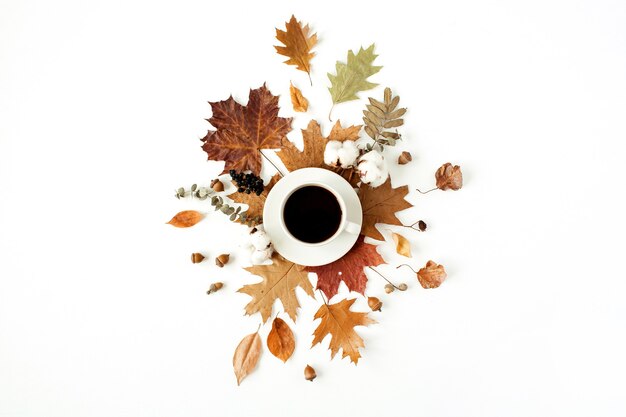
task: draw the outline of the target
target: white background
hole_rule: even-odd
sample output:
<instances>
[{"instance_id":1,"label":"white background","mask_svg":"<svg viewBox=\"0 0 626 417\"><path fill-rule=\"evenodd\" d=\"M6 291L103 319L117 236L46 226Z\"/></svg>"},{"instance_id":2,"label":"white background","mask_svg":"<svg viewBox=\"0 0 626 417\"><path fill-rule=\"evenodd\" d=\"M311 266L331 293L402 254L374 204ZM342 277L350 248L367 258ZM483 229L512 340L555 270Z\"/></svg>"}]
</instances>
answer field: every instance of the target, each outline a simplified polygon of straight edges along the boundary
<instances>
[{"instance_id":1,"label":"white background","mask_svg":"<svg viewBox=\"0 0 626 417\"><path fill-rule=\"evenodd\" d=\"M623 163L626 135L626 4L622 1L487 1L389 2L270 2L26 1L2 0L0 7L0 416L529 416L624 416L626 360L625 319ZM214 212L193 229L179 230L164 223L182 209L208 209L206 204L175 200L173 190L181 185L206 184L220 172L220 163L208 163L198 140L206 132L211 102L231 95L245 104L248 90L266 83L275 94L283 94L281 115L296 117L289 137L299 142L301 129L314 117L330 130L327 72L351 50L374 42L383 69L371 79L382 85L355 102L336 106L333 117L358 124L364 99L390 85L408 109L403 142L388 155L410 149L415 162L392 170L395 185L430 188L436 167L447 161L462 165L466 186L460 191L408 195L415 207L400 214L406 224L422 218L430 225L428 233L411 233L416 268L432 259L446 266L449 278L438 290L422 290L411 272L381 267L390 278L410 284L408 292L385 295L382 280L372 274L366 291L383 299L383 312L373 314L380 324L358 329L367 344L358 367L329 355L326 342L311 350L314 313L320 303L299 293L303 307L296 325L297 351L285 365L264 350L257 370L237 388L230 361L240 339L255 330L260 318L242 316L248 296L234 292L243 284L258 280L239 268L247 262L239 243L245 231ZM311 25L321 38L313 62L313 84L274 52L274 30L294 14ZM312 100L309 113L294 115L286 95L290 79ZM232 252L233 262L221 270L212 265L214 255ZM392 266L403 262L387 242L379 249ZM317 369L319 378L309 384L301 374L307 362ZM209 255L208 262L192 266L188 256L197 250ZM222 292L207 297L208 284L221 279L226 285Z\"/></svg>"}]
</instances>

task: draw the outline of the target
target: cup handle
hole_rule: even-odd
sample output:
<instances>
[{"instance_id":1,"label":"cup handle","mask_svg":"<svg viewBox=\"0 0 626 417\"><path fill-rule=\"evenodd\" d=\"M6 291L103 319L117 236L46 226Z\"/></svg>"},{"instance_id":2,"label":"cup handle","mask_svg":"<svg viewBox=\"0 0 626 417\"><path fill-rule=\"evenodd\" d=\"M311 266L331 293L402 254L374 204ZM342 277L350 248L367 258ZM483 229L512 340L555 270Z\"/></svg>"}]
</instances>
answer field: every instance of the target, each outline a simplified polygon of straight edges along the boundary
<instances>
[{"instance_id":1,"label":"cup handle","mask_svg":"<svg viewBox=\"0 0 626 417\"><path fill-rule=\"evenodd\" d=\"M360 233L361 229L361 226L358 224L351 222L347 221L343 230L350 234L356 234Z\"/></svg>"}]
</instances>

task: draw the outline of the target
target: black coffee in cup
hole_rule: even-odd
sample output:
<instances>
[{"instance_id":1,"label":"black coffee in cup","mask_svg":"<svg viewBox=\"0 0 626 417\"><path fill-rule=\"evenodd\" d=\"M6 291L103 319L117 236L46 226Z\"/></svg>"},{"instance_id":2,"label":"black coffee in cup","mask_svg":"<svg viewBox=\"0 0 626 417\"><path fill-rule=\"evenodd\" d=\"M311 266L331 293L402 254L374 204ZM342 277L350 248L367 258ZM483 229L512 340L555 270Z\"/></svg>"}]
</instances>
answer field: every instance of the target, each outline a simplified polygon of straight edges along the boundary
<instances>
[{"instance_id":1,"label":"black coffee in cup","mask_svg":"<svg viewBox=\"0 0 626 417\"><path fill-rule=\"evenodd\" d=\"M293 192L288 198L284 206L283 215L284 222L286 227L293 237L301 241L308 243L317 243L325 241L334 235L337 231L341 223L342 215L341 207L335 195L330 191L323 187L311 185L302 187Z\"/></svg>"}]
</instances>

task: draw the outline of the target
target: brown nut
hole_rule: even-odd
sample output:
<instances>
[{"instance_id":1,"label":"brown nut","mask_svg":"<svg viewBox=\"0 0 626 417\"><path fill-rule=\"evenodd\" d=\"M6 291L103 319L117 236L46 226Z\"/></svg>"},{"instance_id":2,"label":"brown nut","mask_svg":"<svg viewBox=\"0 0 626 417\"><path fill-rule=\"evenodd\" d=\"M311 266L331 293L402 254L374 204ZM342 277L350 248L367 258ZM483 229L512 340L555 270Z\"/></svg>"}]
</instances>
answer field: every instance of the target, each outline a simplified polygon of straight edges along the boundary
<instances>
[{"instance_id":1,"label":"brown nut","mask_svg":"<svg viewBox=\"0 0 626 417\"><path fill-rule=\"evenodd\" d=\"M223 283L221 282L218 282L211 284L209 289L206 294L210 294L215 292L219 290L223 287Z\"/></svg>"},{"instance_id":2,"label":"brown nut","mask_svg":"<svg viewBox=\"0 0 626 417\"><path fill-rule=\"evenodd\" d=\"M386 284L384 287L385 292L388 294L394 291L395 288L390 284Z\"/></svg>"},{"instance_id":3,"label":"brown nut","mask_svg":"<svg viewBox=\"0 0 626 417\"><path fill-rule=\"evenodd\" d=\"M401 153L401 154L398 158L398 164L403 165L404 165L412 161L412 156L409 151L405 151Z\"/></svg>"},{"instance_id":4,"label":"brown nut","mask_svg":"<svg viewBox=\"0 0 626 417\"><path fill-rule=\"evenodd\" d=\"M217 266L221 268L222 267L228 263L229 259L229 254L222 254L217 257L216 256L215 262Z\"/></svg>"},{"instance_id":5,"label":"brown nut","mask_svg":"<svg viewBox=\"0 0 626 417\"><path fill-rule=\"evenodd\" d=\"M371 309L373 311L379 311L380 313L382 306L382 302L376 297L368 297L368 305Z\"/></svg>"},{"instance_id":6,"label":"brown nut","mask_svg":"<svg viewBox=\"0 0 626 417\"><path fill-rule=\"evenodd\" d=\"M224 191L224 186L222 182L218 179L214 179L211 183L210 185L212 189L216 192L220 192Z\"/></svg>"},{"instance_id":7,"label":"brown nut","mask_svg":"<svg viewBox=\"0 0 626 417\"><path fill-rule=\"evenodd\" d=\"M401 291L403 291L407 290L408 287L406 283L402 283L398 285L398 289Z\"/></svg>"},{"instance_id":8,"label":"brown nut","mask_svg":"<svg viewBox=\"0 0 626 417\"><path fill-rule=\"evenodd\" d=\"M314 368L309 365L308 364L305 368L304 372L304 376L306 380L311 381L313 381L316 377L317 376L315 371Z\"/></svg>"},{"instance_id":9,"label":"brown nut","mask_svg":"<svg viewBox=\"0 0 626 417\"><path fill-rule=\"evenodd\" d=\"M201 253L192 253L191 258L192 263L198 263L202 262L205 258Z\"/></svg>"}]
</instances>

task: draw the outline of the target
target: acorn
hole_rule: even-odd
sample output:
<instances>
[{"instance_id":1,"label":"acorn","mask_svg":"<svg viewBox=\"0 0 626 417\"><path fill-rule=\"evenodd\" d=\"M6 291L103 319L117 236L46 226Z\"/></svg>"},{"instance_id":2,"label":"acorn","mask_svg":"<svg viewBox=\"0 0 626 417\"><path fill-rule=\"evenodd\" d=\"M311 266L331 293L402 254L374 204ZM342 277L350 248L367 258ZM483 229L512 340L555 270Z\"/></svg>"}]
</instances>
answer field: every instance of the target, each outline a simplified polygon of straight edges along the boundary
<instances>
[{"instance_id":1,"label":"acorn","mask_svg":"<svg viewBox=\"0 0 626 417\"><path fill-rule=\"evenodd\" d=\"M401 154L398 158L398 164L403 165L404 165L412 161L412 156L410 153L410 152L405 151L401 153Z\"/></svg>"},{"instance_id":2,"label":"acorn","mask_svg":"<svg viewBox=\"0 0 626 417\"><path fill-rule=\"evenodd\" d=\"M394 291L394 286L390 284L386 284L384 287L385 292L388 294Z\"/></svg>"},{"instance_id":3,"label":"acorn","mask_svg":"<svg viewBox=\"0 0 626 417\"><path fill-rule=\"evenodd\" d=\"M224 191L224 186L222 182L218 179L214 179L210 184L211 188L216 192L220 192Z\"/></svg>"},{"instance_id":4,"label":"acorn","mask_svg":"<svg viewBox=\"0 0 626 417\"><path fill-rule=\"evenodd\" d=\"M205 258L201 253L192 253L191 256L191 260L194 264L202 262Z\"/></svg>"},{"instance_id":5,"label":"acorn","mask_svg":"<svg viewBox=\"0 0 626 417\"><path fill-rule=\"evenodd\" d=\"M216 256L215 262L217 266L221 268L226 264L228 263L229 259L229 254L222 254L217 257Z\"/></svg>"},{"instance_id":6,"label":"acorn","mask_svg":"<svg viewBox=\"0 0 626 417\"><path fill-rule=\"evenodd\" d=\"M218 282L211 284L209 289L206 294L210 294L215 292L219 290L223 287L223 283L221 282Z\"/></svg>"},{"instance_id":7,"label":"acorn","mask_svg":"<svg viewBox=\"0 0 626 417\"><path fill-rule=\"evenodd\" d=\"M315 371L314 368L309 365L307 365L304 370L304 375L305 379L309 381L313 381L316 377L317 376Z\"/></svg>"},{"instance_id":8,"label":"acorn","mask_svg":"<svg viewBox=\"0 0 626 417\"><path fill-rule=\"evenodd\" d=\"M368 304L372 311L379 311L380 313L382 306L382 302L376 297L368 297Z\"/></svg>"},{"instance_id":9,"label":"acorn","mask_svg":"<svg viewBox=\"0 0 626 417\"><path fill-rule=\"evenodd\" d=\"M419 220L417 224L418 225L418 229L422 232L423 232L427 229L427 225L423 220Z\"/></svg>"},{"instance_id":10,"label":"acorn","mask_svg":"<svg viewBox=\"0 0 626 417\"><path fill-rule=\"evenodd\" d=\"M398 285L398 289L401 291L403 291L407 290L408 287L406 283L402 283Z\"/></svg>"}]
</instances>

